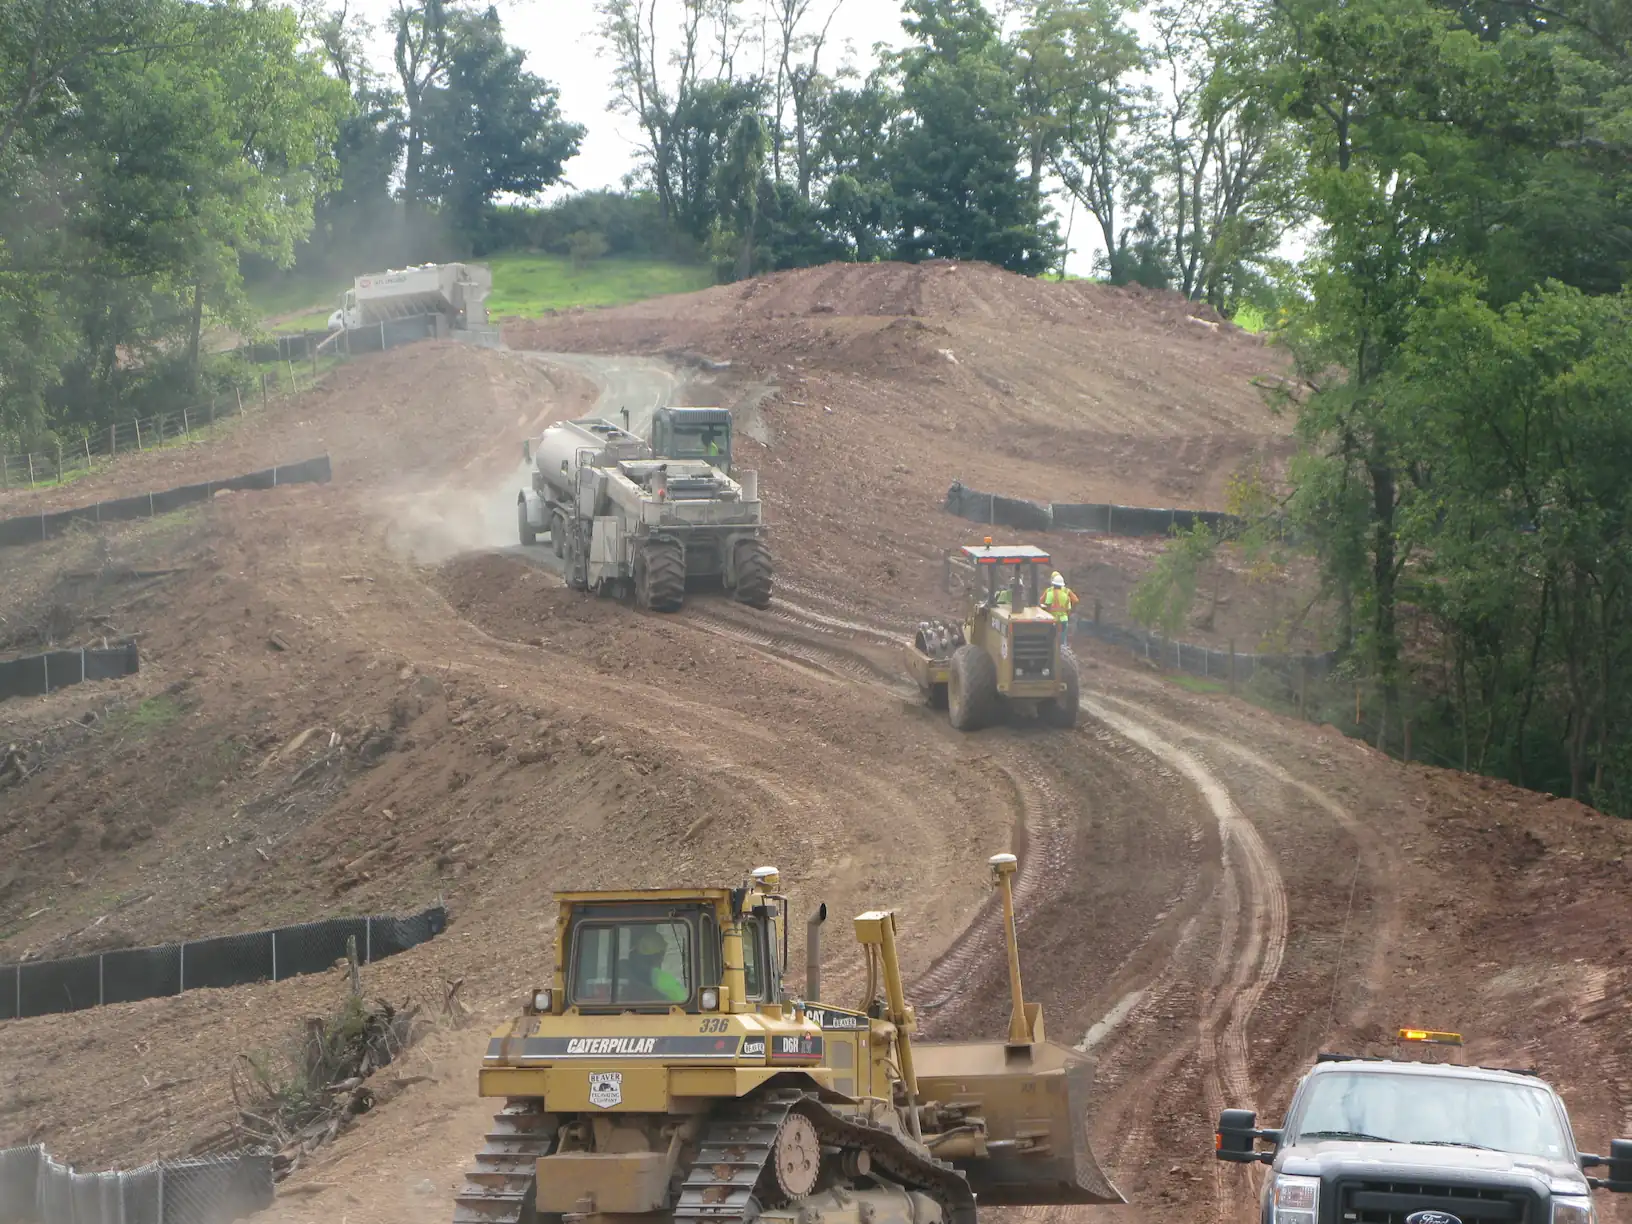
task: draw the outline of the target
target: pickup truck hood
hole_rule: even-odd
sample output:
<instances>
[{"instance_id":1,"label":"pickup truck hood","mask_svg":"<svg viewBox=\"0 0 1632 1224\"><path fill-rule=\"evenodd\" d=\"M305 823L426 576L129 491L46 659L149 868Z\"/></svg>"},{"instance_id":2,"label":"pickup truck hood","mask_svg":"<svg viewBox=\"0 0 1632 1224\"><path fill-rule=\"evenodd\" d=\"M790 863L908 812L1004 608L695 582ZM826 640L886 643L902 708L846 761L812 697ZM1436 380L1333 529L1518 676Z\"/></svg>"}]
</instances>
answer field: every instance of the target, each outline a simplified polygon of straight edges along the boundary
<instances>
[{"instance_id":1,"label":"pickup truck hood","mask_svg":"<svg viewBox=\"0 0 1632 1224\"><path fill-rule=\"evenodd\" d=\"M1463 1180L1514 1185L1528 1181L1547 1186L1552 1194L1588 1194L1591 1190L1580 1168L1568 1161L1478 1149L1443 1146L1332 1140L1301 1144L1281 1150L1275 1162L1278 1171L1289 1175L1350 1177L1374 1179L1421 1176L1424 1180Z\"/></svg>"}]
</instances>

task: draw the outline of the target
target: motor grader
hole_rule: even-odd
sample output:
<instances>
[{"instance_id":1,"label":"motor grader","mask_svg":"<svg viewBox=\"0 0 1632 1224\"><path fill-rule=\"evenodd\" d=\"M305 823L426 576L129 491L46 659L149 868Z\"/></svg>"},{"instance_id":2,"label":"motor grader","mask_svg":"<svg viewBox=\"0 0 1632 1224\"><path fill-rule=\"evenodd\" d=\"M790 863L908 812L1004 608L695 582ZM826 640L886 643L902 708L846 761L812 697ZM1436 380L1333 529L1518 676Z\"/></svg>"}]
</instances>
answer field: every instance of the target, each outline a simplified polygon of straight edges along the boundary
<instances>
[{"instance_id":1,"label":"motor grader","mask_svg":"<svg viewBox=\"0 0 1632 1224\"><path fill-rule=\"evenodd\" d=\"M893 911L864 912L854 923L867 966L866 994L855 1009L822 1003L820 930L827 908L820 905L807 922L807 978L801 996L788 985L788 905L774 868L757 868L740 887L559 893L553 975L491 1039L479 1077L480 1095L506 1100L456 1202L455 1224L534 1224L543 1218L581 1224L752 1224L975 1224L977 1202L984 1205L1107 1204L1125 1201L1100 1171L1086 1140L1086 1111L1093 1067L1087 1056L1045 1040L1040 1005L1023 1001L1010 881L1015 856L999 854L990 861L1003 897L1013 1015L1004 1041L933 1043L915 1041L916 1019L902 983Z\"/></svg>"},{"instance_id":2,"label":"motor grader","mask_svg":"<svg viewBox=\"0 0 1632 1224\"><path fill-rule=\"evenodd\" d=\"M950 590L956 580L965 601L961 622L938 617L919 624L909 662L910 670L932 708L947 709L952 727L971 732L998 720L1005 710L1032 711L1048 725L1069 729L1076 724L1079 707L1078 665L1067 644L1065 627L1039 603L1053 565L1049 553L1032 546L994 546L989 536L981 546L965 546L946 557L945 583Z\"/></svg>"}]
</instances>

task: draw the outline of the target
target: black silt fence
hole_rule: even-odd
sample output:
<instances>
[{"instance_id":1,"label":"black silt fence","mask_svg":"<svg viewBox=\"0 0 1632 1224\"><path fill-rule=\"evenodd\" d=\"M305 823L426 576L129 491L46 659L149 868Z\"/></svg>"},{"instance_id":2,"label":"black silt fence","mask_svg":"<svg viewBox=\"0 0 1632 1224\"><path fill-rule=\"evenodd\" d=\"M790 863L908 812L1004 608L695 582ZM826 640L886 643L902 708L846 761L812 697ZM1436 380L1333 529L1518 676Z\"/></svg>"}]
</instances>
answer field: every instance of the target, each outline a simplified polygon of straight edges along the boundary
<instances>
[{"instance_id":1,"label":"black silt fence","mask_svg":"<svg viewBox=\"0 0 1632 1224\"><path fill-rule=\"evenodd\" d=\"M447 928L447 911L441 905L410 916L375 916L335 919L259 932L219 937L163 946L120 950L67 959L0 967L0 1021L68 1012L114 1003L169 996L199 988L223 988L325 971L347 955L348 942L355 939L358 958L368 964L431 940Z\"/></svg>"},{"instance_id":2,"label":"black silt fence","mask_svg":"<svg viewBox=\"0 0 1632 1224\"><path fill-rule=\"evenodd\" d=\"M325 483L333 477L329 457L325 455L317 458L230 478L104 502L63 511L43 513L0 520L0 547L17 546L40 542L60 534L76 523L94 524L137 520L171 512L187 505L205 502L220 490L258 490L296 483Z\"/></svg>"},{"instance_id":3,"label":"black silt fence","mask_svg":"<svg viewBox=\"0 0 1632 1224\"><path fill-rule=\"evenodd\" d=\"M156 1163L128 1171L80 1173L50 1157L41 1147L0 1150L0 1224L228 1224L271 1206L274 1197L271 1155L256 1153L228 1157Z\"/></svg>"},{"instance_id":4,"label":"black silt fence","mask_svg":"<svg viewBox=\"0 0 1632 1224\"><path fill-rule=\"evenodd\" d=\"M1050 505L972 490L956 482L949 489L944 506L948 512L976 522L1033 530L1052 530L1053 517Z\"/></svg>"},{"instance_id":5,"label":"black silt fence","mask_svg":"<svg viewBox=\"0 0 1632 1224\"><path fill-rule=\"evenodd\" d=\"M947 494L944 505L945 511L974 522L1032 530L1062 529L1134 537L1159 537L1203 523L1218 531L1239 525L1240 520L1222 512L1192 509L1134 507L1100 503L1041 503L975 490L954 481Z\"/></svg>"},{"instance_id":6,"label":"black silt fence","mask_svg":"<svg viewBox=\"0 0 1632 1224\"><path fill-rule=\"evenodd\" d=\"M61 688L87 681L116 678L138 673L140 665L138 649L133 641L116 648L61 650L0 662L0 701L11 697L43 695Z\"/></svg>"}]
</instances>

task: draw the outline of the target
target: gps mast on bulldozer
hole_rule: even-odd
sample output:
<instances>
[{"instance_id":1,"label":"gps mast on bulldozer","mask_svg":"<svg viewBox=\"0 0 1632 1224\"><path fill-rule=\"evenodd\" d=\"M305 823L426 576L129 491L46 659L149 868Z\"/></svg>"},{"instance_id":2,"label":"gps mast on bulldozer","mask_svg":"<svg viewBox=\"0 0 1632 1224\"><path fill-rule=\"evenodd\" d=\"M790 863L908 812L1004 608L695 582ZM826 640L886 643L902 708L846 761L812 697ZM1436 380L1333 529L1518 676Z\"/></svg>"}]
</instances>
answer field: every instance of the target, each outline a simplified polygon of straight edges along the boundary
<instances>
[{"instance_id":1,"label":"gps mast on bulldozer","mask_svg":"<svg viewBox=\"0 0 1632 1224\"><path fill-rule=\"evenodd\" d=\"M546 530L572 588L633 597L640 606L662 612L678 611L689 584L716 583L750 606L763 609L771 603L773 576L771 556L765 541L757 472L743 470L739 483L731 463L732 420L725 408L663 408L655 410L649 442L607 420L587 419L552 425L528 451L533 467L531 487L517 496L520 543L531 547Z\"/></svg>"},{"instance_id":2,"label":"gps mast on bulldozer","mask_svg":"<svg viewBox=\"0 0 1632 1224\"><path fill-rule=\"evenodd\" d=\"M977 1202L993 1206L1122 1203L1100 1170L1085 1138L1092 1065L1087 1056L1045 1040L1040 1005L1023 1001L1010 886L1016 858L1005 853L990 860L1004 903L1013 1012L1006 1041L933 1044L915 1041L916 1017L904 994L894 913L874 910L854 919L867 967L867 994L854 1010L821 1003L820 906L807 922L807 981L801 999L785 983L788 914L775 868L758 868L740 887L561 893L551 984L533 993L523 1014L493 1034L479 1079L480 1095L507 1099L457 1201L455 1224L529 1224L563 1217L574 1224L753 1224L975 1224Z\"/></svg>"}]
</instances>

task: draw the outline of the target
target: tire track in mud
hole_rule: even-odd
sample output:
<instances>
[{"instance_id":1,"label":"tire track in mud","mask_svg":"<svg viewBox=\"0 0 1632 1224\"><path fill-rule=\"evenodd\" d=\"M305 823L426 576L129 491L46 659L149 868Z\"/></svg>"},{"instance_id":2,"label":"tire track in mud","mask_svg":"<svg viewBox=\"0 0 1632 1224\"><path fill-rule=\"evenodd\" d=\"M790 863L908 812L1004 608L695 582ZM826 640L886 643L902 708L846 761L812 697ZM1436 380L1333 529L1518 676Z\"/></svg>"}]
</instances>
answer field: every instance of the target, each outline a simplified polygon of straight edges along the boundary
<instances>
[{"instance_id":1,"label":"tire track in mud","mask_svg":"<svg viewBox=\"0 0 1632 1224\"><path fill-rule=\"evenodd\" d=\"M1107 726L1172 765L1195 786L1217 819L1223 860L1223 929L1197 1028L1195 1047L1200 1059L1203 1094L1209 1113L1215 1116L1227 1100L1252 1101L1254 1094L1247 1054L1247 1027L1266 990L1278 975L1285 953L1288 933L1288 905L1285 887L1273 857L1255 827L1243 816L1227 788L1196 755L1162 738L1152 728L1085 697L1082 706ZM1216 1187L1220 1215L1229 1210L1221 1179Z\"/></svg>"},{"instance_id":2,"label":"tire track in mud","mask_svg":"<svg viewBox=\"0 0 1632 1224\"><path fill-rule=\"evenodd\" d=\"M1362 996L1349 1016L1350 1025L1364 1025L1372 1015L1372 999L1383 979L1389 947L1395 943L1403 926L1393 882L1398 870L1398 849L1353 815L1345 806L1319 787L1293 775L1281 765L1233 739L1197 729L1125 697L1104 695L1102 699L1164 728L1169 733L1210 747L1298 794L1319 809L1354 840L1359 849L1360 865L1376 894L1376 908L1381 911L1381 921L1373 923L1361 976ZM1343 966L1340 962L1332 969L1337 980L1342 980Z\"/></svg>"}]
</instances>

